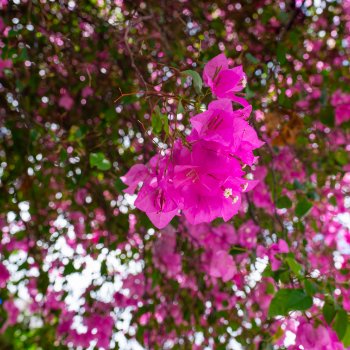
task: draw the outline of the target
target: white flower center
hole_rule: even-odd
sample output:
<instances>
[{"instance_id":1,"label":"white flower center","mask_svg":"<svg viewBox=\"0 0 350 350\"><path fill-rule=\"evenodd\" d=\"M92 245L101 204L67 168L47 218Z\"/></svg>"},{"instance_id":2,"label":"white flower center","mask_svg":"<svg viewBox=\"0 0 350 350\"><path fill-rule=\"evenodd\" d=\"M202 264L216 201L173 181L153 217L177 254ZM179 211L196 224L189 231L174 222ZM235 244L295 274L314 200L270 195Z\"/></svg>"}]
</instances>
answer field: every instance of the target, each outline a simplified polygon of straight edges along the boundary
<instances>
[{"instance_id":1,"label":"white flower center","mask_svg":"<svg viewBox=\"0 0 350 350\"><path fill-rule=\"evenodd\" d=\"M247 80L245 76L244 76L242 80L242 85L244 89L247 85Z\"/></svg>"},{"instance_id":2,"label":"white flower center","mask_svg":"<svg viewBox=\"0 0 350 350\"><path fill-rule=\"evenodd\" d=\"M237 196L235 196L232 200L233 205L234 204L238 201L239 197Z\"/></svg>"},{"instance_id":3,"label":"white flower center","mask_svg":"<svg viewBox=\"0 0 350 350\"><path fill-rule=\"evenodd\" d=\"M232 195L232 189L230 188L226 188L224 191L224 197L227 198L231 197Z\"/></svg>"}]
</instances>

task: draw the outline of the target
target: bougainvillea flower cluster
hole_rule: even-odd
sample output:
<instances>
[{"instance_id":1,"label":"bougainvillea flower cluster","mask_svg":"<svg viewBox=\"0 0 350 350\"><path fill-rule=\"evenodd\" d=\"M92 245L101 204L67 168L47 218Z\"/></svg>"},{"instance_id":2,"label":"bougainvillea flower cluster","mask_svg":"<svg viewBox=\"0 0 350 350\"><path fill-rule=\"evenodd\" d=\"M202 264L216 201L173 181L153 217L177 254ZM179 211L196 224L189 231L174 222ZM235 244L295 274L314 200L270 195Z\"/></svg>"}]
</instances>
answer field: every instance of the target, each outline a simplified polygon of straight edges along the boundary
<instances>
[{"instance_id":1,"label":"bougainvillea flower cluster","mask_svg":"<svg viewBox=\"0 0 350 350\"><path fill-rule=\"evenodd\" d=\"M196 115L190 119L192 130L185 142L179 141L164 155L156 155L145 165L140 164L134 165L122 179L128 187L126 193L133 193L141 181L142 185L135 202L135 206L146 213L154 225L158 228L164 228L180 210L191 224L210 222L219 217L227 221L237 213L241 204L242 195L256 186L256 181L247 178L243 167L253 165L256 160L253 151L263 145L252 126L246 120L250 115L252 108L241 98L237 98L236 93L241 91L246 85L246 78L241 66L229 70L227 58L221 53L206 64L203 75L204 81L211 89L213 94L218 98L210 103L207 111ZM232 102L240 102L245 108L233 109Z\"/></svg>"}]
</instances>

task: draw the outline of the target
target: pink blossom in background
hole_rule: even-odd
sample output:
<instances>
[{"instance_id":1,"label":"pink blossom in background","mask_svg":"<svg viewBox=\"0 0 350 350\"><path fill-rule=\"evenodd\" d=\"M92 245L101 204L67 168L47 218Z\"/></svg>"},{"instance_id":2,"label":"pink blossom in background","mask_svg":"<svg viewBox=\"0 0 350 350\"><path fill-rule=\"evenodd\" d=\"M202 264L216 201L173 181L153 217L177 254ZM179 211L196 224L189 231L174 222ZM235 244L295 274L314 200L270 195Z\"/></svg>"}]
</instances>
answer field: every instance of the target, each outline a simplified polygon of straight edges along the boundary
<instances>
[{"instance_id":1,"label":"pink blossom in background","mask_svg":"<svg viewBox=\"0 0 350 350\"><path fill-rule=\"evenodd\" d=\"M0 9L5 9L6 8L8 4L8 0L0 0Z\"/></svg>"},{"instance_id":2,"label":"pink blossom in background","mask_svg":"<svg viewBox=\"0 0 350 350\"><path fill-rule=\"evenodd\" d=\"M7 300L3 303L3 307L7 314L7 319L6 321L2 326L0 330L0 334L5 332L7 328L16 324L18 316L20 311L19 310L15 304L13 300Z\"/></svg>"},{"instance_id":3,"label":"pink blossom in background","mask_svg":"<svg viewBox=\"0 0 350 350\"><path fill-rule=\"evenodd\" d=\"M88 86L87 86L83 88L82 93L81 93L83 98L86 98L93 95L93 91L94 92L92 88Z\"/></svg>"},{"instance_id":4,"label":"pink blossom in background","mask_svg":"<svg viewBox=\"0 0 350 350\"><path fill-rule=\"evenodd\" d=\"M69 94L65 94L61 96L58 103L59 106L67 110L67 111L71 110L74 104L74 100L72 98Z\"/></svg>"},{"instance_id":5,"label":"pink blossom in background","mask_svg":"<svg viewBox=\"0 0 350 350\"><path fill-rule=\"evenodd\" d=\"M80 189L76 192L75 197L76 202L80 205L84 204L86 198L88 193L87 189L83 188L81 189Z\"/></svg>"},{"instance_id":6,"label":"pink blossom in background","mask_svg":"<svg viewBox=\"0 0 350 350\"><path fill-rule=\"evenodd\" d=\"M216 251L213 255L210 264L210 268L209 273L212 277L221 278L225 282L231 280L236 272L236 269L232 256L225 251Z\"/></svg>"},{"instance_id":7,"label":"pink blossom in background","mask_svg":"<svg viewBox=\"0 0 350 350\"><path fill-rule=\"evenodd\" d=\"M338 90L333 94L331 102L333 106L334 108L335 106L335 121L336 125L339 125L350 120L350 94L343 93L339 90Z\"/></svg>"},{"instance_id":8,"label":"pink blossom in background","mask_svg":"<svg viewBox=\"0 0 350 350\"><path fill-rule=\"evenodd\" d=\"M156 266L163 272L167 275L174 277L181 273L181 255L176 252L176 233L174 229L169 226L163 230L160 236L156 242L153 249L154 253L153 259Z\"/></svg>"},{"instance_id":9,"label":"pink blossom in background","mask_svg":"<svg viewBox=\"0 0 350 350\"><path fill-rule=\"evenodd\" d=\"M13 65L12 60L6 59L4 60L0 59L0 77L3 77L4 75L4 71L5 69L9 69L12 68Z\"/></svg>"},{"instance_id":10,"label":"pink blossom in background","mask_svg":"<svg viewBox=\"0 0 350 350\"><path fill-rule=\"evenodd\" d=\"M9 280L10 276L10 274L6 267L5 267L3 263L0 262L0 288L5 288L8 280Z\"/></svg>"},{"instance_id":11,"label":"pink blossom in background","mask_svg":"<svg viewBox=\"0 0 350 350\"><path fill-rule=\"evenodd\" d=\"M337 338L337 336L335 332L327 326L322 325L316 325L309 321L302 319L297 329L296 338L297 344L302 345L305 350L312 350L316 349L323 350L343 350L344 348Z\"/></svg>"}]
</instances>

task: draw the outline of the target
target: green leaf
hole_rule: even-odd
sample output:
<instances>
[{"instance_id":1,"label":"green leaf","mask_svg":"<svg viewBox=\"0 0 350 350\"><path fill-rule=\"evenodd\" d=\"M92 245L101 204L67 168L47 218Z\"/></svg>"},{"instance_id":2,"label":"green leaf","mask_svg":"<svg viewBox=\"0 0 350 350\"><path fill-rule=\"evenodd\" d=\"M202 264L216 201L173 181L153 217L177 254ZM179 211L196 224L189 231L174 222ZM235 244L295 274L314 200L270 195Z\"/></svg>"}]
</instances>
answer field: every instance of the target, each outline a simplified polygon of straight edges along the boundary
<instances>
[{"instance_id":1,"label":"green leaf","mask_svg":"<svg viewBox=\"0 0 350 350\"><path fill-rule=\"evenodd\" d=\"M126 187L127 189L127 187L119 177L115 180L115 187L118 191L119 192L121 193Z\"/></svg>"},{"instance_id":2,"label":"green leaf","mask_svg":"<svg viewBox=\"0 0 350 350\"><path fill-rule=\"evenodd\" d=\"M309 309L313 305L313 301L311 297L305 293L302 289L280 289L275 295L270 304L268 313L269 317L280 316L286 316L290 311L294 311L298 310L303 311Z\"/></svg>"},{"instance_id":3,"label":"green leaf","mask_svg":"<svg viewBox=\"0 0 350 350\"><path fill-rule=\"evenodd\" d=\"M246 251L248 250L243 247L238 245L231 247L230 252L231 255L236 255L240 254L248 252Z\"/></svg>"},{"instance_id":4,"label":"green leaf","mask_svg":"<svg viewBox=\"0 0 350 350\"><path fill-rule=\"evenodd\" d=\"M270 295L273 295L275 291L275 288L273 284L269 282L267 285L266 289L266 293Z\"/></svg>"},{"instance_id":5,"label":"green leaf","mask_svg":"<svg viewBox=\"0 0 350 350\"><path fill-rule=\"evenodd\" d=\"M154 112L152 116L152 128L154 133L157 134L161 133L163 129L167 136L169 133L169 126L168 119L167 115L161 113L159 106L156 106L154 110Z\"/></svg>"},{"instance_id":6,"label":"green leaf","mask_svg":"<svg viewBox=\"0 0 350 350\"><path fill-rule=\"evenodd\" d=\"M248 85L245 87L246 97L248 99L250 99L254 97L255 95L254 91L250 89Z\"/></svg>"},{"instance_id":7,"label":"green leaf","mask_svg":"<svg viewBox=\"0 0 350 350\"><path fill-rule=\"evenodd\" d=\"M59 158L60 160L60 162L65 162L68 158L68 154L66 150L62 148L60 152Z\"/></svg>"},{"instance_id":8,"label":"green leaf","mask_svg":"<svg viewBox=\"0 0 350 350\"><path fill-rule=\"evenodd\" d=\"M235 321L231 321L229 324L229 325L232 329L234 331L238 330L240 327L241 326L240 323L239 323Z\"/></svg>"},{"instance_id":9,"label":"green leaf","mask_svg":"<svg viewBox=\"0 0 350 350\"><path fill-rule=\"evenodd\" d=\"M292 201L288 198L290 197L284 196L283 196L279 198L276 203L277 208L281 209L283 208L287 208L287 209L291 207L292 205Z\"/></svg>"},{"instance_id":10,"label":"green leaf","mask_svg":"<svg viewBox=\"0 0 350 350\"><path fill-rule=\"evenodd\" d=\"M77 126L74 125L70 128L68 140L72 142L73 141L77 141L81 139L84 135L83 129Z\"/></svg>"},{"instance_id":11,"label":"green leaf","mask_svg":"<svg viewBox=\"0 0 350 350\"><path fill-rule=\"evenodd\" d=\"M103 118L107 120L108 122L112 122L115 118L116 120L117 115L116 110L114 108L110 108L103 112Z\"/></svg>"},{"instance_id":12,"label":"green leaf","mask_svg":"<svg viewBox=\"0 0 350 350\"><path fill-rule=\"evenodd\" d=\"M30 130L30 135L31 141L34 141L40 136L37 130L33 129Z\"/></svg>"},{"instance_id":13,"label":"green leaf","mask_svg":"<svg viewBox=\"0 0 350 350\"><path fill-rule=\"evenodd\" d=\"M308 193L306 194L309 199L314 200L319 200L320 198L319 194L315 191L308 191L310 192L306 192Z\"/></svg>"},{"instance_id":14,"label":"green leaf","mask_svg":"<svg viewBox=\"0 0 350 350\"><path fill-rule=\"evenodd\" d=\"M198 73L198 72L191 70L185 70L187 71L183 71L182 74L193 77L192 78L194 87L197 93L200 94L202 90L203 84L201 76Z\"/></svg>"},{"instance_id":15,"label":"green leaf","mask_svg":"<svg viewBox=\"0 0 350 350\"><path fill-rule=\"evenodd\" d=\"M21 51L21 52L15 61L19 61L22 62L28 60L28 52L25 46Z\"/></svg>"},{"instance_id":16,"label":"green leaf","mask_svg":"<svg viewBox=\"0 0 350 350\"><path fill-rule=\"evenodd\" d=\"M71 274L75 272L76 272L76 270L73 264L73 261L70 260L66 266L65 264L64 273L63 271L64 276L70 275Z\"/></svg>"},{"instance_id":17,"label":"green leaf","mask_svg":"<svg viewBox=\"0 0 350 350\"><path fill-rule=\"evenodd\" d=\"M38 290L45 295L47 290L50 283L49 277L48 273L41 270L38 279Z\"/></svg>"},{"instance_id":18,"label":"green leaf","mask_svg":"<svg viewBox=\"0 0 350 350\"><path fill-rule=\"evenodd\" d=\"M332 326L332 327L335 331L336 332L339 339L342 340L346 333L348 325L348 319L346 311L343 309L341 309L337 311L334 322Z\"/></svg>"},{"instance_id":19,"label":"green leaf","mask_svg":"<svg viewBox=\"0 0 350 350\"><path fill-rule=\"evenodd\" d=\"M168 136L169 134L169 124L167 115L163 115L162 121L163 123L163 129L166 135Z\"/></svg>"},{"instance_id":20,"label":"green leaf","mask_svg":"<svg viewBox=\"0 0 350 350\"><path fill-rule=\"evenodd\" d=\"M289 35L290 39L293 44L293 45L297 45L300 41L300 36L301 36L299 32L296 30L292 31L291 31Z\"/></svg>"},{"instance_id":21,"label":"green leaf","mask_svg":"<svg viewBox=\"0 0 350 350\"><path fill-rule=\"evenodd\" d=\"M273 12L272 8L270 8L266 6L265 5L261 18L262 23L266 25L271 18L272 17L274 16L274 12Z\"/></svg>"},{"instance_id":22,"label":"green leaf","mask_svg":"<svg viewBox=\"0 0 350 350\"><path fill-rule=\"evenodd\" d=\"M292 257L287 257L285 260L293 273L298 276L300 275L302 270L302 266Z\"/></svg>"},{"instance_id":23,"label":"green leaf","mask_svg":"<svg viewBox=\"0 0 350 350\"><path fill-rule=\"evenodd\" d=\"M305 290L308 295L312 296L318 292L318 286L313 282L307 279L304 282L304 284Z\"/></svg>"},{"instance_id":24,"label":"green leaf","mask_svg":"<svg viewBox=\"0 0 350 350\"><path fill-rule=\"evenodd\" d=\"M184 112L185 111L182 103L181 100L179 100L177 108L177 112L175 113L179 114L183 114Z\"/></svg>"},{"instance_id":25,"label":"green leaf","mask_svg":"<svg viewBox=\"0 0 350 350\"><path fill-rule=\"evenodd\" d=\"M160 272L158 270L154 270L152 273L151 278L152 276L152 288L153 288L160 284L161 280L162 280L162 276Z\"/></svg>"},{"instance_id":26,"label":"green leaf","mask_svg":"<svg viewBox=\"0 0 350 350\"><path fill-rule=\"evenodd\" d=\"M293 184L293 188L297 190L304 190L305 186L305 185L301 183L297 180L294 180Z\"/></svg>"},{"instance_id":27,"label":"green leaf","mask_svg":"<svg viewBox=\"0 0 350 350\"><path fill-rule=\"evenodd\" d=\"M280 20L283 24L287 24L289 20L289 16L290 17L288 13L283 11L282 10L279 14L278 12L277 18L278 16L278 20Z\"/></svg>"},{"instance_id":28,"label":"green leaf","mask_svg":"<svg viewBox=\"0 0 350 350\"><path fill-rule=\"evenodd\" d=\"M152 116L152 127L153 131L155 134L159 134L162 130L162 119L161 114L159 110L159 107L157 106Z\"/></svg>"},{"instance_id":29,"label":"green leaf","mask_svg":"<svg viewBox=\"0 0 350 350\"><path fill-rule=\"evenodd\" d=\"M281 90L278 96L278 102L281 106L285 106L284 105L286 98L285 91L286 89L284 88L279 89Z\"/></svg>"},{"instance_id":30,"label":"green leaf","mask_svg":"<svg viewBox=\"0 0 350 350\"><path fill-rule=\"evenodd\" d=\"M346 348L350 347L350 328L348 324L346 331L346 332L342 340L342 342L345 347Z\"/></svg>"},{"instance_id":31,"label":"green leaf","mask_svg":"<svg viewBox=\"0 0 350 350\"><path fill-rule=\"evenodd\" d=\"M333 320L335 316L336 312L333 304L329 303L330 302L325 302L325 303L322 310L323 315L327 323L330 325Z\"/></svg>"},{"instance_id":32,"label":"green leaf","mask_svg":"<svg viewBox=\"0 0 350 350\"><path fill-rule=\"evenodd\" d=\"M303 198L299 200L296 206L295 211L296 216L300 218L304 216L311 210L312 206L313 206L311 202L310 202L305 198Z\"/></svg>"},{"instance_id":33,"label":"green leaf","mask_svg":"<svg viewBox=\"0 0 350 350\"><path fill-rule=\"evenodd\" d=\"M327 106L321 110L320 117L320 121L325 125L329 127L334 127L335 123L334 109L330 106Z\"/></svg>"},{"instance_id":34,"label":"green leaf","mask_svg":"<svg viewBox=\"0 0 350 350\"><path fill-rule=\"evenodd\" d=\"M290 275L290 271L278 270L275 275L276 279L275 279L277 283L279 281L284 284L288 284L290 281L291 276Z\"/></svg>"},{"instance_id":35,"label":"green leaf","mask_svg":"<svg viewBox=\"0 0 350 350\"><path fill-rule=\"evenodd\" d=\"M100 272L102 276L106 276L108 275L108 271L107 262L108 261L104 260L101 262L100 271Z\"/></svg>"},{"instance_id":36,"label":"green leaf","mask_svg":"<svg viewBox=\"0 0 350 350\"><path fill-rule=\"evenodd\" d=\"M258 64L259 62L259 60L254 56L250 53L247 53L246 56L247 60L254 64Z\"/></svg>"},{"instance_id":37,"label":"green leaf","mask_svg":"<svg viewBox=\"0 0 350 350\"><path fill-rule=\"evenodd\" d=\"M109 170L111 167L111 162L107 159L106 159L104 154L101 152L97 152L99 153L91 153L89 157L89 159L91 167L95 167L102 171Z\"/></svg>"},{"instance_id":38,"label":"green leaf","mask_svg":"<svg viewBox=\"0 0 350 350\"><path fill-rule=\"evenodd\" d=\"M274 272L272 271L271 266L272 265L268 264L262 273L262 276L265 277L272 277L274 276Z\"/></svg>"},{"instance_id":39,"label":"green leaf","mask_svg":"<svg viewBox=\"0 0 350 350\"><path fill-rule=\"evenodd\" d=\"M349 159L348 154L345 150L340 149L335 152L335 159L341 166L345 165L349 163Z\"/></svg>"},{"instance_id":40,"label":"green leaf","mask_svg":"<svg viewBox=\"0 0 350 350\"><path fill-rule=\"evenodd\" d=\"M278 45L276 54L277 56L278 62L282 65L286 63L286 48L281 44L279 45Z\"/></svg>"},{"instance_id":41,"label":"green leaf","mask_svg":"<svg viewBox=\"0 0 350 350\"><path fill-rule=\"evenodd\" d=\"M140 341L141 343L144 339L144 335L145 329L143 326L139 325L138 325L136 333L136 339Z\"/></svg>"},{"instance_id":42,"label":"green leaf","mask_svg":"<svg viewBox=\"0 0 350 350\"><path fill-rule=\"evenodd\" d=\"M337 206L337 200L335 196L331 196L328 200L329 203L335 207Z\"/></svg>"}]
</instances>

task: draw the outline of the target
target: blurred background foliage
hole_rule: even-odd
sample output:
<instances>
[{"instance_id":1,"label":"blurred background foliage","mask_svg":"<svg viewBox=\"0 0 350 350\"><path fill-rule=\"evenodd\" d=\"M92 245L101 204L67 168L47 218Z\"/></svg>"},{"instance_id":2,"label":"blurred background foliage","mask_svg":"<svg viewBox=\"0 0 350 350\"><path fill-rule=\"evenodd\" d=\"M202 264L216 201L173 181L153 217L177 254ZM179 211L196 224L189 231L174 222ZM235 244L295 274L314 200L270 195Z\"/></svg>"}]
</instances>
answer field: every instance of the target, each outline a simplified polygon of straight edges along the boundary
<instances>
[{"instance_id":1,"label":"blurred background foliage","mask_svg":"<svg viewBox=\"0 0 350 350\"><path fill-rule=\"evenodd\" d=\"M180 111L184 115L179 133L185 134L192 102L197 110L211 99L206 88L198 95L194 87L180 79L186 69L201 73L205 63L223 50L235 65L242 64L248 78L246 96L255 111L263 111L264 119L252 114L251 121L261 135L272 141L258 153L261 164L271 170L265 180L277 207L286 208L292 206L285 190L293 192L298 203L295 214L301 218L320 197L320 188L333 176L334 183L349 161L348 151L329 142L327 135L330 129L341 132L348 129L350 123L336 126L331 98L337 89L350 93L349 74L349 48L344 42L347 32L341 1L271 1L267 0L215 1L190 0L104 1L100 0L68 1L1 1L0 118L0 218L2 227L17 223L10 236L16 242L9 248L6 236L2 238L1 259L12 262L17 276L7 287L0 290L1 301L20 296L21 289L36 279L38 293L42 299L55 283L54 267L61 267L62 280L85 269L85 262L79 263L79 255L99 260L100 274L84 292L85 303L92 305L96 295L106 283L115 283L115 276L107 258L108 252L115 252L122 265L141 260L147 268L145 274L171 298L180 295L185 320L191 317L198 321L176 325L169 320L162 325L151 322L144 327L140 325L136 334L127 336L142 341L146 327L175 330L180 340L177 348L190 348L186 334L187 328L192 327L210 337L211 331L200 326L199 320L205 308L201 300L193 299L189 291L180 288L176 281L167 280L152 264L152 242L156 237L147 233L152 226L145 215L132 209L130 202L122 193L124 187L120 179L134 163L147 161L156 152L159 143L166 144L171 141L164 120L157 120L155 107L166 109L170 116ZM42 306L36 310L35 317L22 315L17 325L8 328L0 337L0 349L67 349L63 342L57 341L56 330L60 316L60 309L48 311ZM261 229L283 236L283 225L274 213L268 213L250 203L250 212L233 220L237 229L249 216L258 221ZM275 159L285 147L290 150L292 166L305 166L305 178L287 182L283 179L284 168L279 168ZM225 310L211 313L211 326L215 328L218 349L228 346L218 341L220 334L226 334L226 326L215 321L221 317L227 319L233 329L238 327L237 319ZM130 237L130 213L137 216L136 230L143 239L143 252L134 247L123 250ZM184 237L177 237L177 245L182 253L184 272L191 271L191 261L185 259L193 254L193 248ZM260 325L254 324L236 339L250 350L249 340L261 330ZM59 242L61 237L72 240L73 254L65 257ZM71 223L78 232L72 239L69 226L57 224L58 217ZM296 237L306 229L300 220L293 223ZM15 255L25 245L26 257L22 260ZM139 308L135 320L153 306ZM70 294L63 281L63 300ZM7 320L6 312L0 308L0 319ZM260 349L272 349L272 345L268 342ZM317 187L309 179L316 175ZM322 81L318 82L315 76L322 76Z\"/></svg>"}]
</instances>

